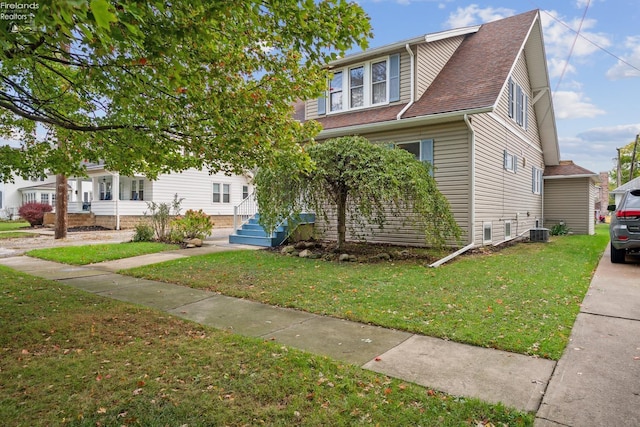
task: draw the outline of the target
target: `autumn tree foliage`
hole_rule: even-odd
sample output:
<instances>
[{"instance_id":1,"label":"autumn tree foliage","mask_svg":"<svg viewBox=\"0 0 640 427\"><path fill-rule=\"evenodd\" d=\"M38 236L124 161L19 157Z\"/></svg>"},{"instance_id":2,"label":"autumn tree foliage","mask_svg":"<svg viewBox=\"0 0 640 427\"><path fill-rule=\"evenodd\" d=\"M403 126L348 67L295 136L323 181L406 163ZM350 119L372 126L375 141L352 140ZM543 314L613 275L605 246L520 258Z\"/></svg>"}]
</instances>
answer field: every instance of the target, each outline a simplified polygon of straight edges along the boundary
<instances>
[{"instance_id":1,"label":"autumn tree foliage","mask_svg":"<svg viewBox=\"0 0 640 427\"><path fill-rule=\"evenodd\" d=\"M39 0L32 19L0 33L0 137L20 141L20 147L0 146L0 180L7 181L15 173L25 176L47 173L71 176L84 174L83 161L104 161L105 168L128 176L138 172L154 179L159 173L195 168L236 173L265 164L277 153L289 152L297 163L306 161L298 142L311 138L319 130L315 123L302 124L292 119L292 101L313 98L325 90L327 71L324 65L355 45L365 48L371 27L363 9L347 0L295 1L261 0L225 1L177 1Z\"/></svg>"},{"instance_id":2,"label":"autumn tree foliage","mask_svg":"<svg viewBox=\"0 0 640 427\"><path fill-rule=\"evenodd\" d=\"M298 142L313 135L318 130L312 123L300 124L291 117L291 103L298 98L312 98L325 88L325 64L355 44L365 46L370 27L364 11L356 5L343 0L324 0L319 2L262 0L169 2L41 0L32 24L14 33L4 33L0 41L0 133L9 139L18 136L23 143L19 153L4 148L0 151L1 179L6 179L8 169L20 172L32 168L71 175L83 172L81 160L103 160L107 169L129 174L136 172L153 176L160 172L194 167L235 172L261 164L276 151L296 151Z\"/></svg>"},{"instance_id":3,"label":"autumn tree foliage","mask_svg":"<svg viewBox=\"0 0 640 427\"><path fill-rule=\"evenodd\" d=\"M319 144L309 144L307 151L312 163L309 169L291 169L284 160L259 171L255 179L257 199L261 221L267 229L272 230L283 220L295 216L305 210L310 209L326 220L334 216L337 222L338 248L342 247L346 240L347 226L356 236L364 227L374 224L381 228L385 226L389 217L400 217L424 231L427 245L442 246L449 240L457 240L460 236L460 230L452 215L448 201L439 191L431 174L429 164L416 160L412 154L391 144L373 144L363 137L350 136L327 140Z\"/></svg>"}]
</instances>

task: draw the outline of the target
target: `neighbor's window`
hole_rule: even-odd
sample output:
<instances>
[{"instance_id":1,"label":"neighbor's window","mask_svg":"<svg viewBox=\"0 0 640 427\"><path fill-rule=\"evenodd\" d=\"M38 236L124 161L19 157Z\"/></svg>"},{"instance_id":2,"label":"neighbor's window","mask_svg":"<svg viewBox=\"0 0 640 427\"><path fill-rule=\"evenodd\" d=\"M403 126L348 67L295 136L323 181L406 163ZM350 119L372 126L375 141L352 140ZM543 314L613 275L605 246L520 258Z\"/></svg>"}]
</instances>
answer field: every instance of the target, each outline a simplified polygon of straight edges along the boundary
<instances>
[{"instance_id":1,"label":"neighbor's window","mask_svg":"<svg viewBox=\"0 0 640 427\"><path fill-rule=\"evenodd\" d=\"M376 104L383 103L387 101L387 61L380 61L372 64L371 68L372 94L372 104Z\"/></svg>"},{"instance_id":2,"label":"neighbor's window","mask_svg":"<svg viewBox=\"0 0 640 427\"><path fill-rule=\"evenodd\" d=\"M213 183L213 203L230 203L230 184Z\"/></svg>"},{"instance_id":3,"label":"neighbor's window","mask_svg":"<svg viewBox=\"0 0 640 427\"><path fill-rule=\"evenodd\" d=\"M223 203L230 203L230 184L223 184L223 197L222 199Z\"/></svg>"},{"instance_id":4,"label":"neighbor's window","mask_svg":"<svg viewBox=\"0 0 640 427\"><path fill-rule=\"evenodd\" d=\"M40 202L44 204L49 204L49 194L42 193Z\"/></svg>"},{"instance_id":5,"label":"neighbor's window","mask_svg":"<svg viewBox=\"0 0 640 427\"><path fill-rule=\"evenodd\" d=\"M242 196L243 200L248 198L249 194L249 186L245 185L243 185L242 188Z\"/></svg>"},{"instance_id":6,"label":"neighbor's window","mask_svg":"<svg viewBox=\"0 0 640 427\"><path fill-rule=\"evenodd\" d=\"M218 183L213 183L213 202L215 203L219 203L221 200L221 185Z\"/></svg>"}]
</instances>

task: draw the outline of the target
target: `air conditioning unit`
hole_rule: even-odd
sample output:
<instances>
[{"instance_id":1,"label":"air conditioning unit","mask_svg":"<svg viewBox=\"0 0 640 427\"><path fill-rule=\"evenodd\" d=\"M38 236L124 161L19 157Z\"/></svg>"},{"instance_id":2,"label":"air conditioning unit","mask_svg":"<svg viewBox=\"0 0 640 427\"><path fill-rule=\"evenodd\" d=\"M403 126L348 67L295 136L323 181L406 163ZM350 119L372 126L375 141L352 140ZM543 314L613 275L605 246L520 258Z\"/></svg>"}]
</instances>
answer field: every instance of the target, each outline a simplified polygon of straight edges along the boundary
<instances>
[{"instance_id":1,"label":"air conditioning unit","mask_svg":"<svg viewBox=\"0 0 640 427\"><path fill-rule=\"evenodd\" d=\"M546 228L534 228L530 230L530 241L533 242L549 242L550 230Z\"/></svg>"}]
</instances>

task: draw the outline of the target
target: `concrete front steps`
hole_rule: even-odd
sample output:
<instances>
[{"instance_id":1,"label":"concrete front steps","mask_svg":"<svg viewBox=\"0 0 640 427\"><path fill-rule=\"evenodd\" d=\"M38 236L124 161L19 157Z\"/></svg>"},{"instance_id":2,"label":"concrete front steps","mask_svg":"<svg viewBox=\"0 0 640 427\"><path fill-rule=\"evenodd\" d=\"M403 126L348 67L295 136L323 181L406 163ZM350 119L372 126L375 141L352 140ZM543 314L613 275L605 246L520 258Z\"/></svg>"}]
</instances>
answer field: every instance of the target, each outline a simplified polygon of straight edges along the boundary
<instances>
[{"instance_id":1,"label":"concrete front steps","mask_svg":"<svg viewBox=\"0 0 640 427\"><path fill-rule=\"evenodd\" d=\"M229 236L229 243L268 247L273 247L281 245L291 233L290 225L297 226L303 224L315 223L315 214L301 214L299 219L294 219L284 221L274 232L272 235L269 235L259 223L259 214L257 214L252 218L239 229Z\"/></svg>"}]
</instances>

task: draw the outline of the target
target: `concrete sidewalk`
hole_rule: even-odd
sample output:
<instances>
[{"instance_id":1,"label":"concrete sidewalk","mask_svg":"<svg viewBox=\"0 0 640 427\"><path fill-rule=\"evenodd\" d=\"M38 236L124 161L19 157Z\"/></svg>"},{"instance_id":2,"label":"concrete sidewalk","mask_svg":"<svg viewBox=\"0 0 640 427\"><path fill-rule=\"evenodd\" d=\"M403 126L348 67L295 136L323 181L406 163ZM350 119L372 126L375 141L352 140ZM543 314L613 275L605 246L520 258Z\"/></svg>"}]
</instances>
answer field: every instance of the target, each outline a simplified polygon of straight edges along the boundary
<instances>
[{"instance_id":1,"label":"concrete sidewalk","mask_svg":"<svg viewBox=\"0 0 640 427\"><path fill-rule=\"evenodd\" d=\"M80 267L69 266L22 256L0 259L1 264L38 276L47 278L103 296L159 309L196 322L244 335L263 338L360 366L367 369L456 395L472 397L537 413L536 426L640 426L640 263L636 261L626 265L612 265L607 251L601 260L573 330L570 343L559 362L483 348L276 307L165 283L134 278L115 274L119 269L211 252L239 248L222 240L206 243L203 248L173 251Z\"/></svg>"},{"instance_id":2,"label":"concrete sidewalk","mask_svg":"<svg viewBox=\"0 0 640 427\"><path fill-rule=\"evenodd\" d=\"M51 279L99 295L158 309L206 325L244 335L266 339L356 365L377 372L456 395L478 398L493 403L501 403L522 410L534 412L538 409L556 362L507 352L461 344L430 337L327 317L289 309L285 309L176 285L118 275L114 271L139 265L150 264L197 254L239 248L221 241L207 242L203 248L174 251L79 267L67 265L21 256L0 259L0 264L40 277Z\"/></svg>"},{"instance_id":3,"label":"concrete sidewalk","mask_svg":"<svg viewBox=\"0 0 640 427\"><path fill-rule=\"evenodd\" d=\"M569 343L554 372L537 415L535 427L580 426L640 426L640 258L627 257L628 264L611 264L609 248L607 249L598 266L573 328Z\"/></svg>"}]
</instances>

